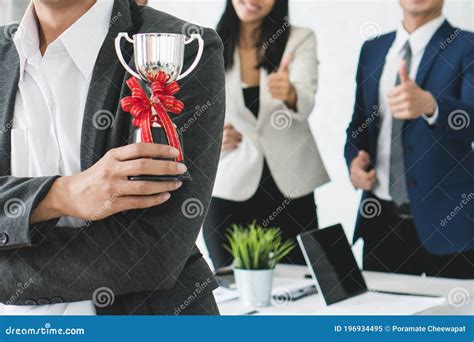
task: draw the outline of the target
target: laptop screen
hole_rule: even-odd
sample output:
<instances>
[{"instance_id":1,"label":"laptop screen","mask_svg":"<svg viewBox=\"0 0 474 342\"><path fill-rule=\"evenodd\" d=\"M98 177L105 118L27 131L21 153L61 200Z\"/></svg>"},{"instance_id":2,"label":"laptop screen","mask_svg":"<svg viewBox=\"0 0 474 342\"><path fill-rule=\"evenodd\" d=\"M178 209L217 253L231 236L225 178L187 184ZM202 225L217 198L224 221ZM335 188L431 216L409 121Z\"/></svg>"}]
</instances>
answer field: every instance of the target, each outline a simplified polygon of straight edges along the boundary
<instances>
[{"instance_id":1,"label":"laptop screen","mask_svg":"<svg viewBox=\"0 0 474 342\"><path fill-rule=\"evenodd\" d=\"M298 235L298 241L302 250L309 268L313 277L318 284L319 289L323 296L327 305L358 295L367 291L367 287L361 272L357 264L346 236L341 225L337 225L323 229L314 230Z\"/></svg>"}]
</instances>

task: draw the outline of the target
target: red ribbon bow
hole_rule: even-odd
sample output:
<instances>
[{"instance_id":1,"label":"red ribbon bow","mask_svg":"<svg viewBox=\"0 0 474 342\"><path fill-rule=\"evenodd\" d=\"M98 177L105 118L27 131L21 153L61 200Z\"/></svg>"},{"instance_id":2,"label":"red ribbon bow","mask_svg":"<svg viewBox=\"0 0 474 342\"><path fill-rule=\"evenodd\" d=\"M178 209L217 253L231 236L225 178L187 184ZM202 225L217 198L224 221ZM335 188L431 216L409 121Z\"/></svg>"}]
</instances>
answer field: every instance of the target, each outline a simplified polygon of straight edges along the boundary
<instances>
[{"instance_id":1,"label":"red ribbon bow","mask_svg":"<svg viewBox=\"0 0 474 342\"><path fill-rule=\"evenodd\" d=\"M141 141L147 143L153 143L151 131L152 124L156 123L164 128L168 141L170 146L174 147L179 150L179 155L175 161L183 161L183 155L176 129L167 113L180 114L184 108L184 104L173 96L181 89L177 82L166 83L170 76L163 72L159 72L156 76L149 75L149 79L151 83L151 95L149 98L145 91L140 85L136 78L132 77L126 82L132 93L131 95L122 99L120 103L123 110L130 113L133 117L132 124L141 129Z\"/></svg>"}]
</instances>

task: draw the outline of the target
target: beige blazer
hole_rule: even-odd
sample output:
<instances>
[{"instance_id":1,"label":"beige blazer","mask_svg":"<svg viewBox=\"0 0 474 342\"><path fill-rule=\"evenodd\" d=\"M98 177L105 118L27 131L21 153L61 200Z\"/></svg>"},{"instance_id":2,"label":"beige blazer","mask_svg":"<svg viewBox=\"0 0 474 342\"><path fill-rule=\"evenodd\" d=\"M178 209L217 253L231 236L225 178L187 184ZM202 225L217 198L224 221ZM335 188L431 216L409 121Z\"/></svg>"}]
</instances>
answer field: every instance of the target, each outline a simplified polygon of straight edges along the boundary
<instances>
[{"instance_id":1,"label":"beige blazer","mask_svg":"<svg viewBox=\"0 0 474 342\"><path fill-rule=\"evenodd\" d=\"M297 112L288 109L283 101L272 98L267 86L268 72L262 68L260 78L260 107L258 120L245 105L242 90L239 53L236 48L233 67L226 72L226 121L234 126L242 135L242 141L236 150L222 152L219 165L213 196L234 201L243 201L249 199L257 191L263 168L265 157L272 175L280 191L287 197L297 198L313 192L316 188L330 181L309 126L308 119L314 108L318 77L317 73L318 65L316 50L316 38L314 32L307 28L292 26L285 54L291 54L292 58L289 68L290 79L297 90Z\"/></svg>"}]
</instances>

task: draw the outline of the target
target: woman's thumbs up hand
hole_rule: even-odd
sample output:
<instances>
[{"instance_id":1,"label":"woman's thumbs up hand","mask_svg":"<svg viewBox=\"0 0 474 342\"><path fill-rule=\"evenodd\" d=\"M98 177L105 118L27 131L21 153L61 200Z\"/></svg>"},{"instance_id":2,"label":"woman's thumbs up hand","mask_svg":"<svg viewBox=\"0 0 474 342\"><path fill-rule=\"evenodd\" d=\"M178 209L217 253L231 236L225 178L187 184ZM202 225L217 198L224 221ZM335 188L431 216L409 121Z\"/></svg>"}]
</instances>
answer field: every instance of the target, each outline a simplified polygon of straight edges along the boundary
<instances>
[{"instance_id":1,"label":"woman's thumbs up hand","mask_svg":"<svg viewBox=\"0 0 474 342\"><path fill-rule=\"evenodd\" d=\"M289 78L289 68L291 61L291 55L285 55L282 59L279 67L277 71L269 75L268 80L268 87L269 91L273 98L278 99L284 101L289 108L296 110L297 95L296 91Z\"/></svg>"}]
</instances>

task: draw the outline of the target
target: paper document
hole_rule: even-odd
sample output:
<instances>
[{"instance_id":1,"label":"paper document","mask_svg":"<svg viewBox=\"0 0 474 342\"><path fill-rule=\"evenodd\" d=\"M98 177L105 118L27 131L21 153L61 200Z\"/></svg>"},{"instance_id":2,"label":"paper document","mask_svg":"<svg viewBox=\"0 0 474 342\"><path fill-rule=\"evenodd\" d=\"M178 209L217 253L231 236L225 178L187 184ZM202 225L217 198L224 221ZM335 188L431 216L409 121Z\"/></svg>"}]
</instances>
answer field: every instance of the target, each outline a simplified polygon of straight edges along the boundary
<instances>
[{"instance_id":1,"label":"paper document","mask_svg":"<svg viewBox=\"0 0 474 342\"><path fill-rule=\"evenodd\" d=\"M314 285L315 284L312 279L300 278L291 278L279 277L275 277L273 284L273 292L279 293L287 291L290 292L294 292Z\"/></svg>"},{"instance_id":2,"label":"paper document","mask_svg":"<svg viewBox=\"0 0 474 342\"><path fill-rule=\"evenodd\" d=\"M220 287L213 291L214 296L217 303L221 303L235 299L239 297L238 292L237 290L233 290L220 286Z\"/></svg>"},{"instance_id":3,"label":"paper document","mask_svg":"<svg viewBox=\"0 0 474 342\"><path fill-rule=\"evenodd\" d=\"M442 297L431 297L408 295L402 295L371 292L366 293L317 310L312 314L319 315L412 315L420 312L443 304L446 299Z\"/></svg>"}]
</instances>

